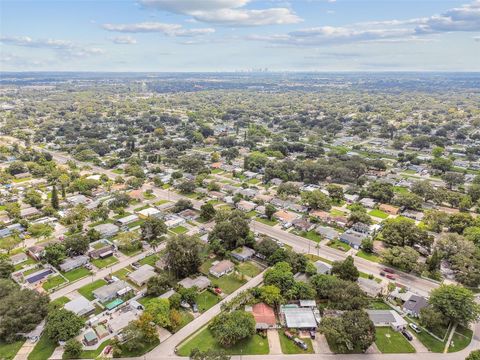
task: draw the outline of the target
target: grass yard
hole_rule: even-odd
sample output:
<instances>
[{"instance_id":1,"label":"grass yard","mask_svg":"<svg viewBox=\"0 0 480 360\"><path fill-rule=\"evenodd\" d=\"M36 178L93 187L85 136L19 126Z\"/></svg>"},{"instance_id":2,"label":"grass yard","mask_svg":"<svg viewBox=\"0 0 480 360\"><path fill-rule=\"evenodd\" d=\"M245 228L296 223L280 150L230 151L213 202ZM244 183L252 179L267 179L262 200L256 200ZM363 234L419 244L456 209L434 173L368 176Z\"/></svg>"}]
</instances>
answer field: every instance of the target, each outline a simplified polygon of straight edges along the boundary
<instances>
[{"instance_id":1,"label":"grass yard","mask_svg":"<svg viewBox=\"0 0 480 360\"><path fill-rule=\"evenodd\" d=\"M238 271L247 276L251 278L254 277L259 274L262 270L259 266L252 262L243 262L237 266Z\"/></svg>"},{"instance_id":2,"label":"grass yard","mask_svg":"<svg viewBox=\"0 0 480 360\"><path fill-rule=\"evenodd\" d=\"M48 291L49 290L55 288L60 285L67 282L62 276L58 275L57 276L51 277L47 279L47 281L42 284L43 289Z\"/></svg>"},{"instance_id":3,"label":"grass yard","mask_svg":"<svg viewBox=\"0 0 480 360\"><path fill-rule=\"evenodd\" d=\"M220 261L216 258L207 258L207 260L202 263L199 269L201 273L202 273L208 276L209 274L209 270L214 262L216 261Z\"/></svg>"},{"instance_id":4,"label":"grass yard","mask_svg":"<svg viewBox=\"0 0 480 360\"><path fill-rule=\"evenodd\" d=\"M15 271L16 271L20 270L28 265L31 265L36 263L38 262L31 258L28 258L27 260L23 262L16 265L15 266Z\"/></svg>"},{"instance_id":5,"label":"grass yard","mask_svg":"<svg viewBox=\"0 0 480 360\"><path fill-rule=\"evenodd\" d=\"M95 259L90 262L99 269L107 267L114 264L118 262L118 259L114 256L109 256L109 257L102 259Z\"/></svg>"},{"instance_id":6,"label":"grass yard","mask_svg":"<svg viewBox=\"0 0 480 360\"><path fill-rule=\"evenodd\" d=\"M331 216L345 216L345 213L342 211L335 209L331 209L329 213L330 213Z\"/></svg>"},{"instance_id":7,"label":"grass yard","mask_svg":"<svg viewBox=\"0 0 480 360\"><path fill-rule=\"evenodd\" d=\"M375 299L371 301L368 306L368 309L373 310L392 310L392 308L382 300L377 300Z\"/></svg>"},{"instance_id":8,"label":"grass yard","mask_svg":"<svg viewBox=\"0 0 480 360\"><path fill-rule=\"evenodd\" d=\"M314 262L319 260L328 264L332 264L333 263L332 261L322 257L312 254L305 254L305 255L310 261Z\"/></svg>"},{"instance_id":9,"label":"grass yard","mask_svg":"<svg viewBox=\"0 0 480 360\"><path fill-rule=\"evenodd\" d=\"M359 250L356 254L356 256L360 257L369 261L380 263L381 261L381 257L373 253L368 253L362 250Z\"/></svg>"},{"instance_id":10,"label":"grass yard","mask_svg":"<svg viewBox=\"0 0 480 360\"><path fill-rule=\"evenodd\" d=\"M470 343L472 339L473 334L472 330L461 327L458 327L452 338L452 340L448 349L448 352L457 352L462 350L467 347Z\"/></svg>"},{"instance_id":11,"label":"grass yard","mask_svg":"<svg viewBox=\"0 0 480 360\"><path fill-rule=\"evenodd\" d=\"M94 300L93 291L107 284L106 280L101 279L99 279L95 281L78 289L78 292L82 295L89 300Z\"/></svg>"},{"instance_id":12,"label":"grass yard","mask_svg":"<svg viewBox=\"0 0 480 360\"><path fill-rule=\"evenodd\" d=\"M349 245L338 240L332 240L328 242L328 246L333 248L344 252L348 252L351 248Z\"/></svg>"},{"instance_id":13,"label":"grass yard","mask_svg":"<svg viewBox=\"0 0 480 360\"><path fill-rule=\"evenodd\" d=\"M241 279L238 275L234 274L229 274L231 275L225 275L219 278L211 277L210 278L213 284L221 288L222 291L227 294L231 294L232 293L246 283L246 279Z\"/></svg>"},{"instance_id":14,"label":"grass yard","mask_svg":"<svg viewBox=\"0 0 480 360\"><path fill-rule=\"evenodd\" d=\"M44 334L40 338L31 352L28 356L28 360L46 360L50 358L54 351L57 346L55 342L51 340Z\"/></svg>"},{"instance_id":15,"label":"grass yard","mask_svg":"<svg viewBox=\"0 0 480 360\"><path fill-rule=\"evenodd\" d=\"M254 218L257 214L258 213L254 210L252 210L248 212L245 214L248 218Z\"/></svg>"},{"instance_id":16,"label":"grass yard","mask_svg":"<svg viewBox=\"0 0 480 360\"><path fill-rule=\"evenodd\" d=\"M445 343L437 339L424 330L423 330L419 333L417 333L413 331L410 331L427 349L433 352L440 353L444 352ZM419 325L418 320L409 317L404 318L409 322L412 322L418 325Z\"/></svg>"},{"instance_id":17,"label":"grass yard","mask_svg":"<svg viewBox=\"0 0 480 360\"><path fill-rule=\"evenodd\" d=\"M170 202L170 201L163 199L161 200L160 200L154 203L154 205L159 206Z\"/></svg>"},{"instance_id":18,"label":"grass yard","mask_svg":"<svg viewBox=\"0 0 480 360\"><path fill-rule=\"evenodd\" d=\"M399 332L394 331L389 327L376 327L376 338L375 343L381 353L414 353L415 349L403 335Z\"/></svg>"},{"instance_id":19,"label":"grass yard","mask_svg":"<svg viewBox=\"0 0 480 360\"><path fill-rule=\"evenodd\" d=\"M239 342L235 345L229 348L224 348L216 342L208 328L206 327L179 347L177 355L184 356L189 356L192 349L197 348L203 351L211 349L214 350L222 350L229 355L264 355L269 353L268 339L262 337L258 335L255 335Z\"/></svg>"},{"instance_id":20,"label":"grass yard","mask_svg":"<svg viewBox=\"0 0 480 360\"><path fill-rule=\"evenodd\" d=\"M311 230L307 232L301 232L300 235L301 236L307 239L317 242L319 242L323 240L323 238L313 230Z\"/></svg>"},{"instance_id":21,"label":"grass yard","mask_svg":"<svg viewBox=\"0 0 480 360\"><path fill-rule=\"evenodd\" d=\"M194 317L190 312L182 310L180 310L181 317L181 321L179 325L174 329L173 330L174 333L178 331L194 319Z\"/></svg>"},{"instance_id":22,"label":"grass yard","mask_svg":"<svg viewBox=\"0 0 480 360\"><path fill-rule=\"evenodd\" d=\"M121 346L121 351L122 357L138 357L143 355L149 352L160 344L160 342L157 338L157 340L151 343L143 343L142 346L137 349L131 351L126 349L125 347Z\"/></svg>"},{"instance_id":23,"label":"grass yard","mask_svg":"<svg viewBox=\"0 0 480 360\"><path fill-rule=\"evenodd\" d=\"M76 269L75 269L62 274L71 282L78 280L91 274L91 273L88 269L81 267Z\"/></svg>"},{"instance_id":24,"label":"grass yard","mask_svg":"<svg viewBox=\"0 0 480 360\"><path fill-rule=\"evenodd\" d=\"M283 354L312 354L314 353L311 339L309 338L299 338L307 344L308 348L307 350L304 350L298 346L293 342L293 340L288 339L284 334L283 330L279 330L278 333L279 338L282 351Z\"/></svg>"},{"instance_id":25,"label":"grass yard","mask_svg":"<svg viewBox=\"0 0 480 360\"><path fill-rule=\"evenodd\" d=\"M158 255L154 254L152 254L138 261L139 263L143 265L147 264L153 266L154 266L155 262L159 259Z\"/></svg>"},{"instance_id":26,"label":"grass yard","mask_svg":"<svg viewBox=\"0 0 480 360\"><path fill-rule=\"evenodd\" d=\"M410 191L409 192L408 188L399 186L394 186L393 189L395 193L400 194L408 194Z\"/></svg>"},{"instance_id":27,"label":"grass yard","mask_svg":"<svg viewBox=\"0 0 480 360\"><path fill-rule=\"evenodd\" d=\"M253 219L255 220L262 223L267 225L272 226L276 225L278 222L278 221L274 219L270 220L265 218L256 217L258 218Z\"/></svg>"},{"instance_id":28,"label":"grass yard","mask_svg":"<svg viewBox=\"0 0 480 360\"><path fill-rule=\"evenodd\" d=\"M1 359L4 360L12 360L22 346L24 342L25 341L18 341L8 344L9 343L0 342L0 349Z\"/></svg>"},{"instance_id":29,"label":"grass yard","mask_svg":"<svg viewBox=\"0 0 480 360\"><path fill-rule=\"evenodd\" d=\"M251 179L246 182L249 184L255 185L257 184L261 182L259 181L261 180L257 179L253 178L255 179Z\"/></svg>"},{"instance_id":30,"label":"grass yard","mask_svg":"<svg viewBox=\"0 0 480 360\"><path fill-rule=\"evenodd\" d=\"M145 192L143 194L144 199L149 200L155 199L156 197L153 193Z\"/></svg>"},{"instance_id":31,"label":"grass yard","mask_svg":"<svg viewBox=\"0 0 480 360\"><path fill-rule=\"evenodd\" d=\"M106 346L110 344L111 342L110 338L109 340L104 341L96 350L83 350L80 354L78 358L81 359L94 359L96 358L102 353Z\"/></svg>"},{"instance_id":32,"label":"grass yard","mask_svg":"<svg viewBox=\"0 0 480 360\"><path fill-rule=\"evenodd\" d=\"M176 227L175 227L169 230L172 232L178 235L181 234L183 234L189 231L188 230L186 227L180 225Z\"/></svg>"},{"instance_id":33,"label":"grass yard","mask_svg":"<svg viewBox=\"0 0 480 360\"><path fill-rule=\"evenodd\" d=\"M368 214L372 216L377 218L384 219L388 218L389 215L386 213L378 209L372 209Z\"/></svg>"},{"instance_id":34,"label":"grass yard","mask_svg":"<svg viewBox=\"0 0 480 360\"><path fill-rule=\"evenodd\" d=\"M70 299L68 297L64 296L59 298L58 298L50 302L50 304L55 305L59 305L57 306L63 307L66 303L70 302Z\"/></svg>"},{"instance_id":35,"label":"grass yard","mask_svg":"<svg viewBox=\"0 0 480 360\"><path fill-rule=\"evenodd\" d=\"M209 291L206 290L201 293L197 294L196 298L196 302L198 306L200 312L203 312L209 309L218 303L220 300L218 296Z\"/></svg>"},{"instance_id":36,"label":"grass yard","mask_svg":"<svg viewBox=\"0 0 480 360\"><path fill-rule=\"evenodd\" d=\"M112 275L116 277L121 280L126 280L127 275L131 272L125 268L123 268L113 273Z\"/></svg>"}]
</instances>

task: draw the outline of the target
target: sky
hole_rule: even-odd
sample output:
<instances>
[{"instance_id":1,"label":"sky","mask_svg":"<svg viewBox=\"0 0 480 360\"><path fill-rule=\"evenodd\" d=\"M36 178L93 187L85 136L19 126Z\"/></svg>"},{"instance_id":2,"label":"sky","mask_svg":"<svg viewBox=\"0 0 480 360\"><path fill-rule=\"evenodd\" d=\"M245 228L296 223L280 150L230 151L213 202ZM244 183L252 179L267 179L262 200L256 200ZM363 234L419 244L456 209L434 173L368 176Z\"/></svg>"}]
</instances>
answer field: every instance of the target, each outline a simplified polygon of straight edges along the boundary
<instances>
[{"instance_id":1,"label":"sky","mask_svg":"<svg viewBox=\"0 0 480 360\"><path fill-rule=\"evenodd\" d=\"M32 0L0 0L0 71L72 71L201 72L246 71L261 69L274 71L480 71L480 0L191 0L58 0L54 1Z\"/></svg>"}]
</instances>

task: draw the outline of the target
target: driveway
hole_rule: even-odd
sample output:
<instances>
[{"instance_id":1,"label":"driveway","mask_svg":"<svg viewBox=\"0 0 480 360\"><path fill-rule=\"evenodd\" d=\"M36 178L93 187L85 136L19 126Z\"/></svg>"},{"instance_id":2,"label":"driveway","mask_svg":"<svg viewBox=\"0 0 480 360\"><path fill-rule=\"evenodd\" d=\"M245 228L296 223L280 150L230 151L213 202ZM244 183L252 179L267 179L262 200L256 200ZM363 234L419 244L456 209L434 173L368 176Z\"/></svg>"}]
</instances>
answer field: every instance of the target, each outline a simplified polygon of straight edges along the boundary
<instances>
[{"instance_id":1,"label":"driveway","mask_svg":"<svg viewBox=\"0 0 480 360\"><path fill-rule=\"evenodd\" d=\"M268 330L267 331L267 336L269 344L269 353L273 355L278 354L282 354L281 346L278 331L274 329L270 329Z\"/></svg>"}]
</instances>

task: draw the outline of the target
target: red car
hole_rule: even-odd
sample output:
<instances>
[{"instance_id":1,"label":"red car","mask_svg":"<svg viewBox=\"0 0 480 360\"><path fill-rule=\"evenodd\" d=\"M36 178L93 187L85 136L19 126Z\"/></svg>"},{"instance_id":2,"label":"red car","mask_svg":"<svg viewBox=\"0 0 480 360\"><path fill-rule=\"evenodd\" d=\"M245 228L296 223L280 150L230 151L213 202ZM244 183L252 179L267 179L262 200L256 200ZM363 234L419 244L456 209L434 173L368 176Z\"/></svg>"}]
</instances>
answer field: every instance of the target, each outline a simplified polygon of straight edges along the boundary
<instances>
[{"instance_id":1,"label":"red car","mask_svg":"<svg viewBox=\"0 0 480 360\"><path fill-rule=\"evenodd\" d=\"M215 293L220 294L222 293L222 290L219 288L214 288Z\"/></svg>"},{"instance_id":2,"label":"red car","mask_svg":"<svg viewBox=\"0 0 480 360\"><path fill-rule=\"evenodd\" d=\"M386 277L387 278L391 280L395 280L395 276L394 276L391 274L387 274Z\"/></svg>"},{"instance_id":3,"label":"red car","mask_svg":"<svg viewBox=\"0 0 480 360\"><path fill-rule=\"evenodd\" d=\"M388 268L384 268L383 270L384 272L393 274L395 272L393 270Z\"/></svg>"}]
</instances>

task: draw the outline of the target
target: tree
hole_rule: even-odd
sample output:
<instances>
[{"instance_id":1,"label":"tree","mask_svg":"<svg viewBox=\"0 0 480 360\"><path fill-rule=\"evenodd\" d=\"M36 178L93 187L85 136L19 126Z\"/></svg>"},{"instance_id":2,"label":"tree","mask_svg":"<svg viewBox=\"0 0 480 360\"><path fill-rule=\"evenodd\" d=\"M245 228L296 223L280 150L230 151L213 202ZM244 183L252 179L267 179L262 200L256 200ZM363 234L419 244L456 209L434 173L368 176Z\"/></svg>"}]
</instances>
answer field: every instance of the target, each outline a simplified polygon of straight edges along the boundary
<instances>
[{"instance_id":1,"label":"tree","mask_svg":"<svg viewBox=\"0 0 480 360\"><path fill-rule=\"evenodd\" d=\"M283 302L283 298L282 296L279 288L273 285L267 285L260 288L260 299L267 304L272 306L276 306L282 303Z\"/></svg>"},{"instance_id":2,"label":"tree","mask_svg":"<svg viewBox=\"0 0 480 360\"><path fill-rule=\"evenodd\" d=\"M273 216L277 210L272 204L267 204L265 207L265 216L271 221Z\"/></svg>"},{"instance_id":3,"label":"tree","mask_svg":"<svg viewBox=\"0 0 480 360\"><path fill-rule=\"evenodd\" d=\"M147 295L156 297L161 295L168 291L170 287L169 281L167 276L165 274L161 274L153 277L148 280L147 285Z\"/></svg>"},{"instance_id":4,"label":"tree","mask_svg":"<svg viewBox=\"0 0 480 360\"><path fill-rule=\"evenodd\" d=\"M230 356L225 354L224 351L211 349L204 351L199 350L198 348L195 348L191 350L190 357L191 360L230 360L231 358ZM473 360L477 360L475 359L470 359Z\"/></svg>"},{"instance_id":5,"label":"tree","mask_svg":"<svg viewBox=\"0 0 480 360\"><path fill-rule=\"evenodd\" d=\"M313 190L315 191L311 191L303 192L301 196L302 196L302 200L305 205L312 209L325 210L325 211L330 209L331 207L331 201L329 197L321 192L320 190Z\"/></svg>"},{"instance_id":6,"label":"tree","mask_svg":"<svg viewBox=\"0 0 480 360\"><path fill-rule=\"evenodd\" d=\"M453 164L452 160L446 158L440 157L436 158L434 158L431 162L431 164L432 168L440 171L444 173L447 171L451 170Z\"/></svg>"},{"instance_id":7,"label":"tree","mask_svg":"<svg viewBox=\"0 0 480 360\"><path fill-rule=\"evenodd\" d=\"M469 227L474 225L474 220L472 216L468 213L456 213L451 215L450 216L448 222L449 231L458 233L459 234L463 233L465 229Z\"/></svg>"},{"instance_id":8,"label":"tree","mask_svg":"<svg viewBox=\"0 0 480 360\"><path fill-rule=\"evenodd\" d=\"M468 194L471 198L474 203L475 203L480 200L480 184L473 184L469 187L468 192Z\"/></svg>"},{"instance_id":9,"label":"tree","mask_svg":"<svg viewBox=\"0 0 480 360\"><path fill-rule=\"evenodd\" d=\"M2 279L6 279L10 278L11 273L14 272L15 268L15 267L8 259L0 258L0 278Z\"/></svg>"},{"instance_id":10,"label":"tree","mask_svg":"<svg viewBox=\"0 0 480 360\"><path fill-rule=\"evenodd\" d=\"M172 237L168 240L165 251L165 257L167 268L175 274L176 278L183 278L196 273L202 261L200 256L201 246L200 242L196 236L179 235L175 237Z\"/></svg>"},{"instance_id":11,"label":"tree","mask_svg":"<svg viewBox=\"0 0 480 360\"><path fill-rule=\"evenodd\" d=\"M147 344L153 343L158 340L158 335L156 327L153 316L147 312L143 312L138 319L131 322L125 327L122 333L123 337L126 341L123 345L127 350L131 351L142 348Z\"/></svg>"},{"instance_id":12,"label":"tree","mask_svg":"<svg viewBox=\"0 0 480 360\"><path fill-rule=\"evenodd\" d=\"M474 350L470 352L470 353L465 360L480 360L480 350Z\"/></svg>"},{"instance_id":13,"label":"tree","mask_svg":"<svg viewBox=\"0 0 480 360\"><path fill-rule=\"evenodd\" d=\"M196 301L198 290L196 286L194 286L187 289L182 287L178 291L181 297L181 301L183 301L191 305L192 305L197 302Z\"/></svg>"},{"instance_id":14,"label":"tree","mask_svg":"<svg viewBox=\"0 0 480 360\"><path fill-rule=\"evenodd\" d=\"M86 237L80 234L75 234L65 239L64 244L65 247L67 252L73 255L79 255L84 254L88 251L89 245L89 239Z\"/></svg>"},{"instance_id":15,"label":"tree","mask_svg":"<svg viewBox=\"0 0 480 360\"><path fill-rule=\"evenodd\" d=\"M339 203L344 200L344 194L343 189L341 186L333 184L329 184L328 186L327 184L326 190L328 191L330 198L335 201L333 202Z\"/></svg>"},{"instance_id":16,"label":"tree","mask_svg":"<svg viewBox=\"0 0 480 360\"><path fill-rule=\"evenodd\" d=\"M475 226L473 227L469 227L464 230L463 234L468 241L472 241L475 244L480 247L480 226Z\"/></svg>"},{"instance_id":17,"label":"tree","mask_svg":"<svg viewBox=\"0 0 480 360\"><path fill-rule=\"evenodd\" d=\"M280 289L282 294L285 293L294 286L295 282L293 274L291 265L286 262L278 262L271 268L266 271L264 275L264 284L267 286L272 285Z\"/></svg>"},{"instance_id":18,"label":"tree","mask_svg":"<svg viewBox=\"0 0 480 360\"><path fill-rule=\"evenodd\" d=\"M433 242L433 238L424 230L418 228L413 220L402 217L398 217L394 219L386 219L381 234L385 243L391 246L408 246L421 245L429 248Z\"/></svg>"},{"instance_id":19,"label":"tree","mask_svg":"<svg viewBox=\"0 0 480 360\"><path fill-rule=\"evenodd\" d=\"M326 337L329 344L335 344L333 348L337 349L340 353L349 353L356 349L365 352L375 340L375 327L373 323L370 319L367 313L361 310L357 310L355 311L346 311L339 317L324 317L321 322L320 327L320 331L325 334Z\"/></svg>"},{"instance_id":20,"label":"tree","mask_svg":"<svg viewBox=\"0 0 480 360\"><path fill-rule=\"evenodd\" d=\"M398 246L394 246L394 247L384 250L382 254L382 258L385 263L391 265L407 272L414 271L418 270L419 263L418 265L419 254L416 250L411 247L407 246L403 247Z\"/></svg>"},{"instance_id":21,"label":"tree","mask_svg":"<svg viewBox=\"0 0 480 360\"><path fill-rule=\"evenodd\" d=\"M64 245L59 243L52 243L54 244L47 245L45 248L43 258L50 264L55 267L58 267L63 260L65 259L66 255L66 250Z\"/></svg>"},{"instance_id":22,"label":"tree","mask_svg":"<svg viewBox=\"0 0 480 360\"><path fill-rule=\"evenodd\" d=\"M464 175L460 173L449 171L442 175L442 179L447 185L449 189L451 189L456 186L460 185L464 183Z\"/></svg>"},{"instance_id":23,"label":"tree","mask_svg":"<svg viewBox=\"0 0 480 360\"><path fill-rule=\"evenodd\" d=\"M80 331L84 325L84 320L71 311L61 308L55 308L48 314L46 322L45 330L45 334L52 340L56 342L61 341L66 341L76 336Z\"/></svg>"},{"instance_id":24,"label":"tree","mask_svg":"<svg viewBox=\"0 0 480 360\"><path fill-rule=\"evenodd\" d=\"M411 188L412 193L413 193L421 197L426 201L428 201L434 199L435 195L435 190L428 180L424 180L426 181L418 181L414 182Z\"/></svg>"},{"instance_id":25,"label":"tree","mask_svg":"<svg viewBox=\"0 0 480 360\"><path fill-rule=\"evenodd\" d=\"M443 315L443 314L438 311L431 306L427 306L420 310L420 321L422 325L431 331L440 330L440 329L448 326L448 321ZM441 333L441 331L438 332Z\"/></svg>"},{"instance_id":26,"label":"tree","mask_svg":"<svg viewBox=\"0 0 480 360\"><path fill-rule=\"evenodd\" d=\"M190 200L184 199L179 199L175 204L172 210L174 211L172 212L178 213L184 210L189 209L193 209L193 204Z\"/></svg>"},{"instance_id":27,"label":"tree","mask_svg":"<svg viewBox=\"0 0 480 360\"><path fill-rule=\"evenodd\" d=\"M321 299L326 300L333 305L335 309L342 310L358 310L367 306L368 300L363 291L358 285L359 284L350 281L346 281L332 275L323 275L319 274L311 277L310 280L311 285L313 286L317 293L317 297Z\"/></svg>"},{"instance_id":28,"label":"tree","mask_svg":"<svg viewBox=\"0 0 480 360\"><path fill-rule=\"evenodd\" d=\"M411 193L399 193L401 194L397 194L394 200L395 205L402 207L408 208L409 209L418 210L422 208L422 205L423 199L419 196L415 194Z\"/></svg>"},{"instance_id":29,"label":"tree","mask_svg":"<svg viewBox=\"0 0 480 360\"><path fill-rule=\"evenodd\" d=\"M170 322L170 303L168 299L160 298L154 298L147 303L145 307L145 312L151 315L153 320L155 324L161 327L169 327L171 323Z\"/></svg>"},{"instance_id":30,"label":"tree","mask_svg":"<svg viewBox=\"0 0 480 360\"><path fill-rule=\"evenodd\" d=\"M185 180L178 185L178 188L182 194L189 194L193 193L196 187L196 185L194 181L190 180Z\"/></svg>"},{"instance_id":31,"label":"tree","mask_svg":"<svg viewBox=\"0 0 480 360\"><path fill-rule=\"evenodd\" d=\"M222 245L228 250L233 250L239 246L244 245L250 230L245 214L240 211L236 210L225 214L218 212L217 213L215 226L209 235L209 241L216 239L220 240Z\"/></svg>"},{"instance_id":32,"label":"tree","mask_svg":"<svg viewBox=\"0 0 480 360\"><path fill-rule=\"evenodd\" d=\"M431 291L429 300L429 304L437 311L443 315L447 319L453 323L459 324L468 327L469 324L476 321L480 318L480 305L476 303L474 294L470 290L458 285L443 285Z\"/></svg>"},{"instance_id":33,"label":"tree","mask_svg":"<svg viewBox=\"0 0 480 360\"><path fill-rule=\"evenodd\" d=\"M256 252L266 257L264 258L269 258L276 250L280 248L280 247L277 243L277 242L270 238L265 238L260 241L256 242L254 247Z\"/></svg>"},{"instance_id":34,"label":"tree","mask_svg":"<svg viewBox=\"0 0 480 360\"><path fill-rule=\"evenodd\" d=\"M67 359L77 359L80 355L83 349L83 346L81 342L73 338L69 340L65 343L64 350L64 354Z\"/></svg>"},{"instance_id":35,"label":"tree","mask_svg":"<svg viewBox=\"0 0 480 360\"><path fill-rule=\"evenodd\" d=\"M284 182L279 185L277 189L277 194L280 195L292 196L299 195L300 191L299 187L290 182Z\"/></svg>"},{"instance_id":36,"label":"tree","mask_svg":"<svg viewBox=\"0 0 480 360\"><path fill-rule=\"evenodd\" d=\"M214 206L210 203L205 203L207 204L202 205L200 209L201 210L200 214L200 218L206 221L208 221L214 218L216 213Z\"/></svg>"},{"instance_id":37,"label":"tree","mask_svg":"<svg viewBox=\"0 0 480 360\"><path fill-rule=\"evenodd\" d=\"M54 209L57 210L59 209L59 199L57 190L56 185L53 185L51 195L51 204Z\"/></svg>"},{"instance_id":38,"label":"tree","mask_svg":"<svg viewBox=\"0 0 480 360\"><path fill-rule=\"evenodd\" d=\"M24 202L34 207L39 208L42 206L42 198L40 194L35 190L33 189L31 189L27 191L24 196Z\"/></svg>"},{"instance_id":39,"label":"tree","mask_svg":"<svg viewBox=\"0 0 480 360\"><path fill-rule=\"evenodd\" d=\"M251 313L239 310L236 310L229 313L222 313L214 318L210 324L209 328L217 342L224 347L230 347L242 340L255 334L255 319Z\"/></svg>"},{"instance_id":40,"label":"tree","mask_svg":"<svg viewBox=\"0 0 480 360\"><path fill-rule=\"evenodd\" d=\"M148 217L141 225L141 235L143 240L144 240L155 250L161 241L164 235L168 230L163 220L155 217Z\"/></svg>"},{"instance_id":41,"label":"tree","mask_svg":"<svg viewBox=\"0 0 480 360\"><path fill-rule=\"evenodd\" d=\"M366 237L368 238L363 239L361 245L362 250L367 253L373 253L374 249L374 245L373 241L370 237Z\"/></svg>"},{"instance_id":42,"label":"tree","mask_svg":"<svg viewBox=\"0 0 480 360\"><path fill-rule=\"evenodd\" d=\"M373 182L367 187L367 192L369 196L381 202L388 203L393 199L394 195L393 185L389 184L390 183L377 182Z\"/></svg>"},{"instance_id":43,"label":"tree","mask_svg":"<svg viewBox=\"0 0 480 360\"><path fill-rule=\"evenodd\" d=\"M352 256L348 256L344 261L335 261L332 266L331 273L335 275L344 280L353 281L357 281L359 276L359 272L354 264L354 260Z\"/></svg>"}]
</instances>

